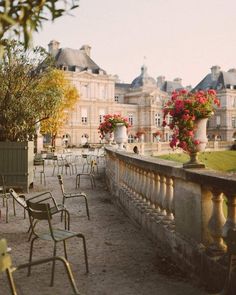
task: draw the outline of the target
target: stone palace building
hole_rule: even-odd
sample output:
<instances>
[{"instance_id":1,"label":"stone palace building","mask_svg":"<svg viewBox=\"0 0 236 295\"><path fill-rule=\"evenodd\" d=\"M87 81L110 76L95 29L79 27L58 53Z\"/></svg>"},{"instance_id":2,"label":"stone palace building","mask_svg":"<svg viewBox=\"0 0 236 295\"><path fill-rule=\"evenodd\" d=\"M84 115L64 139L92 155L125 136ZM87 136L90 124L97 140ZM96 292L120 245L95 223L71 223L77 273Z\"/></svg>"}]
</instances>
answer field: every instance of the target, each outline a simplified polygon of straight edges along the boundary
<instances>
[{"instance_id":1,"label":"stone palace building","mask_svg":"<svg viewBox=\"0 0 236 295\"><path fill-rule=\"evenodd\" d=\"M51 41L49 44L49 52L55 57L56 65L59 69L65 71L68 78L76 87L79 93L79 98L73 110L70 112L68 120L61 134L58 144L74 146L78 146L87 142L92 143L97 143L101 141L98 131L98 126L103 119L103 115L118 113L128 118L131 126L128 132L129 143L135 140L137 132L144 132L144 142L152 142L158 140L167 141L172 137L168 127L162 128L162 108L172 91L184 88L181 79L177 78L172 81L166 81L164 76L160 76L156 79L149 76L145 64L141 68L141 73L129 84L119 82L117 77L109 74L92 60L91 55L91 47L88 45L83 45L80 49L60 48L58 41ZM208 137L213 140L218 139L231 141L233 137L236 138L236 69L232 69L227 72L220 71L220 67L214 66L211 71L194 89L195 90L212 88L217 90L221 103L221 107L211 119L208 126ZM157 139L154 134L158 131L162 135Z\"/></svg>"}]
</instances>

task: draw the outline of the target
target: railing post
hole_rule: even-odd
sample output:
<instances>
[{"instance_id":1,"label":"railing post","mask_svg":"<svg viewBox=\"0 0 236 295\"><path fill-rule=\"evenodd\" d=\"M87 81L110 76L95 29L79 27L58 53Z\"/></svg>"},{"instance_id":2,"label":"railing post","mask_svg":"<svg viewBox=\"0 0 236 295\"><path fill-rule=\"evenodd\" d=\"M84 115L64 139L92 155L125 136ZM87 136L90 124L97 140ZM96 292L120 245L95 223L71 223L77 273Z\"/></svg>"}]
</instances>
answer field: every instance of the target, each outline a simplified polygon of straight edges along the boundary
<instances>
[{"instance_id":1,"label":"railing post","mask_svg":"<svg viewBox=\"0 0 236 295\"><path fill-rule=\"evenodd\" d=\"M223 224L224 226L226 220L224 215L223 212L223 202L224 200L221 192L216 190L211 190L212 194L212 201L213 205L212 210L212 214L208 224L208 227L210 231L213 241L209 248L209 249L217 254L219 252L224 252L226 247L225 246L223 242L222 236L222 232Z\"/></svg>"},{"instance_id":2,"label":"railing post","mask_svg":"<svg viewBox=\"0 0 236 295\"><path fill-rule=\"evenodd\" d=\"M226 238L228 230L231 229L235 230L236 228L236 194L228 194L226 195L227 199L227 203L228 213L226 222L223 227L223 231L222 234L223 238Z\"/></svg>"}]
</instances>

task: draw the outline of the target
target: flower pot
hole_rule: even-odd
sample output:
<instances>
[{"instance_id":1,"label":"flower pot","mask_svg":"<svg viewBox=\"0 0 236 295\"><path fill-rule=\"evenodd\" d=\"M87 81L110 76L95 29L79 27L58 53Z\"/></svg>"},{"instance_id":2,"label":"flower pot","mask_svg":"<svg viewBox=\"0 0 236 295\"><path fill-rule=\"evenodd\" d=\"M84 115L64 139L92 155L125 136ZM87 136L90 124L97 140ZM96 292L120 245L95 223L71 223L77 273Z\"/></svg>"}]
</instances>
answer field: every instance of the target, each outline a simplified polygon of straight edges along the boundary
<instances>
[{"instance_id":1,"label":"flower pot","mask_svg":"<svg viewBox=\"0 0 236 295\"><path fill-rule=\"evenodd\" d=\"M110 146L111 144L114 139L114 134L110 132L106 133L105 134L105 139Z\"/></svg>"},{"instance_id":2,"label":"flower pot","mask_svg":"<svg viewBox=\"0 0 236 295\"><path fill-rule=\"evenodd\" d=\"M198 153L201 152L205 151L206 146L208 141L206 131L208 118L200 118L195 121L194 134L194 140L198 140L200 143L196 145L195 150L191 152L189 152L190 160L190 161L184 164L183 165L184 168L205 168L205 164L199 162L198 157Z\"/></svg>"},{"instance_id":3,"label":"flower pot","mask_svg":"<svg viewBox=\"0 0 236 295\"><path fill-rule=\"evenodd\" d=\"M206 146L208 141L206 130L207 128L207 124L208 118L200 118L195 121L195 128L194 138L195 140L199 140L200 142L201 143L196 146L196 150L197 152L201 152L205 151Z\"/></svg>"},{"instance_id":4,"label":"flower pot","mask_svg":"<svg viewBox=\"0 0 236 295\"><path fill-rule=\"evenodd\" d=\"M124 144L127 143L128 139L127 132L127 127L122 123L117 123L115 128L114 131L114 139L115 141L118 145L118 149L123 150L124 150Z\"/></svg>"}]
</instances>

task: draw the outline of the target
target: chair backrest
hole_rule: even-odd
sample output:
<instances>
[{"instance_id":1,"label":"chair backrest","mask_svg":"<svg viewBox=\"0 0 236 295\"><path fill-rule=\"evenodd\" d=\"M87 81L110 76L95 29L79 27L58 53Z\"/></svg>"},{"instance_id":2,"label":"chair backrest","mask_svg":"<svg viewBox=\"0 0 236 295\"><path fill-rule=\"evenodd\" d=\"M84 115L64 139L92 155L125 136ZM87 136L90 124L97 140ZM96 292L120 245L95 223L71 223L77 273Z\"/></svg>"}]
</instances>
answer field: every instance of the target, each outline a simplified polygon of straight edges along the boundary
<instances>
[{"instance_id":1,"label":"chair backrest","mask_svg":"<svg viewBox=\"0 0 236 295\"><path fill-rule=\"evenodd\" d=\"M50 212L50 204L48 203L41 203L33 202L29 200L26 201L27 205L27 208L29 216L29 218L32 230L35 236L39 236L38 235L35 229L35 225L33 223L35 222L44 220L48 222L50 232L53 239L54 239L53 232L53 230L51 222L52 216Z\"/></svg>"},{"instance_id":2,"label":"chair backrest","mask_svg":"<svg viewBox=\"0 0 236 295\"><path fill-rule=\"evenodd\" d=\"M25 209L27 209L27 205L25 199L25 198L20 197L15 191L14 189L10 188L9 191L10 195L14 198L15 201Z\"/></svg>"}]
</instances>

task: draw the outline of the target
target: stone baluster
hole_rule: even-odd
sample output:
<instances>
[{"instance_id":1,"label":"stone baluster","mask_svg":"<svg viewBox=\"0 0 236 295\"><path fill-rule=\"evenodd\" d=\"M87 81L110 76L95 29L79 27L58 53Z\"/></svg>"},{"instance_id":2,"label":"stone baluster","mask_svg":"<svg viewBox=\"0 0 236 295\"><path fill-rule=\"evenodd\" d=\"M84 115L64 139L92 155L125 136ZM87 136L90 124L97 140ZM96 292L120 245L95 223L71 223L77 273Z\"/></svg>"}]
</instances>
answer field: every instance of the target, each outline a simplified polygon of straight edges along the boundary
<instances>
[{"instance_id":1,"label":"stone baluster","mask_svg":"<svg viewBox=\"0 0 236 295\"><path fill-rule=\"evenodd\" d=\"M212 213L208 223L208 227L212 237L213 241L209 248L210 248L211 251L216 252L216 255L219 252L225 251L225 246L223 242L222 235L222 230L226 220L223 211L223 202L224 200L223 195L221 191L211 190L212 194Z\"/></svg>"},{"instance_id":2,"label":"stone baluster","mask_svg":"<svg viewBox=\"0 0 236 295\"><path fill-rule=\"evenodd\" d=\"M221 191L212 190L212 212L210 220L209 218L208 227L213 241L210 246L209 248L217 253L219 250L220 252L225 250L225 246L222 237L222 230L226 220L223 211L223 204L224 200L223 195Z\"/></svg>"},{"instance_id":3,"label":"stone baluster","mask_svg":"<svg viewBox=\"0 0 236 295\"><path fill-rule=\"evenodd\" d=\"M131 197L132 199L135 193L135 184L136 180L135 176L136 177L135 173L136 167L132 165L131 168L131 176L132 174L131 179L131 188L132 192Z\"/></svg>"},{"instance_id":4,"label":"stone baluster","mask_svg":"<svg viewBox=\"0 0 236 295\"><path fill-rule=\"evenodd\" d=\"M151 181L150 188L151 186L150 191L150 201L151 205L150 203L152 209L154 210L155 208L155 176L154 172L151 172Z\"/></svg>"},{"instance_id":5,"label":"stone baluster","mask_svg":"<svg viewBox=\"0 0 236 295\"><path fill-rule=\"evenodd\" d=\"M146 174L146 191L145 198L146 204L148 207L151 206L151 173L149 170Z\"/></svg>"},{"instance_id":6,"label":"stone baluster","mask_svg":"<svg viewBox=\"0 0 236 295\"><path fill-rule=\"evenodd\" d=\"M160 176L159 174L155 174L154 177L154 193L153 191L154 195L153 197L154 201L154 216L157 217L160 212L159 198L160 194Z\"/></svg>"},{"instance_id":7,"label":"stone baluster","mask_svg":"<svg viewBox=\"0 0 236 295\"><path fill-rule=\"evenodd\" d=\"M227 199L227 205L228 213L227 217L226 222L223 227L222 233L222 237L225 238L226 238L229 229L231 229L236 230L236 194L230 193L226 195Z\"/></svg>"},{"instance_id":8,"label":"stone baluster","mask_svg":"<svg viewBox=\"0 0 236 295\"><path fill-rule=\"evenodd\" d=\"M145 203L146 195L146 189L147 173L146 171L142 169L141 172L142 177L141 184L141 199L143 203Z\"/></svg>"},{"instance_id":9,"label":"stone baluster","mask_svg":"<svg viewBox=\"0 0 236 295\"><path fill-rule=\"evenodd\" d=\"M173 215L172 211L173 203L173 181L171 177L167 177L166 180L166 195L163 201L164 207L166 211L166 215L164 217L163 222L167 224L172 222L174 218Z\"/></svg>"},{"instance_id":10,"label":"stone baluster","mask_svg":"<svg viewBox=\"0 0 236 295\"><path fill-rule=\"evenodd\" d=\"M161 175L160 178L160 194L158 196L158 203L160 208L160 212L159 214L161 219L166 215L166 211L164 206L164 202L166 197L166 177L163 175Z\"/></svg>"}]
</instances>

